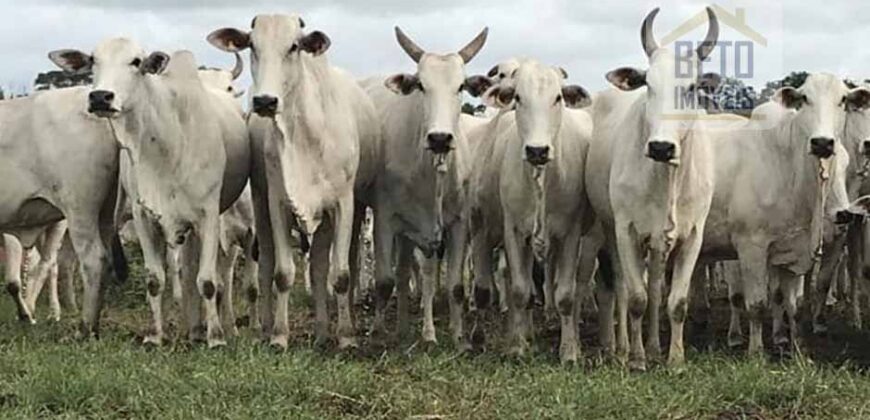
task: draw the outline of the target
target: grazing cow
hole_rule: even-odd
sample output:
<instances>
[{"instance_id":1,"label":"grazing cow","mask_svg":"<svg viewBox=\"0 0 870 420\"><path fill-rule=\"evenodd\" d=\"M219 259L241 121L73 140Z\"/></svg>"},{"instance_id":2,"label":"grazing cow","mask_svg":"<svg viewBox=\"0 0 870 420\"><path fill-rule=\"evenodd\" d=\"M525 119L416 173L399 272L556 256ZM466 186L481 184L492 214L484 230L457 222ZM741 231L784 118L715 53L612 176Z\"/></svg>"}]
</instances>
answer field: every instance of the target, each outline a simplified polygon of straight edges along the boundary
<instances>
[{"instance_id":1,"label":"grazing cow","mask_svg":"<svg viewBox=\"0 0 870 420\"><path fill-rule=\"evenodd\" d=\"M584 228L585 198L583 174L588 143L592 132L592 119L587 113L568 110L588 106L591 102L589 94L579 86L563 86L563 74L556 69L527 59L515 71L509 84L502 83L486 92L484 98L488 105L513 112L502 115L489 127L491 153L487 156L478 155L480 172L475 178L478 183L472 224L482 233L474 237L475 277L492 277L492 249L503 241L509 267L511 282L505 297L510 307L511 353L523 355L528 347L527 339L531 332L532 266L535 258L548 269L549 277L555 284L555 301L562 321L560 357L565 362L577 361L578 353L577 326L574 315L577 257ZM489 298L484 294L476 297L481 303ZM476 293L489 290L481 287Z\"/></svg>"},{"instance_id":2,"label":"grazing cow","mask_svg":"<svg viewBox=\"0 0 870 420\"><path fill-rule=\"evenodd\" d=\"M397 42L417 65L416 74L397 74L385 79L369 79L363 83L379 111L383 134L383 165L377 179L377 195L374 213L376 312L373 328L376 333L385 333L385 308L396 287L398 302L398 331L403 336L408 329L408 282L415 248L419 248L428 259L435 258L443 254L447 262L446 282L450 292L450 325L455 344L460 348L469 348L464 336L462 322L465 294L461 276L466 244L466 186L469 174L469 146L460 125L461 92L477 95L490 84L487 78L479 76L466 78L464 69L484 45L487 34L486 29L457 53L439 54L424 51L396 27ZM425 342L436 342L433 313L434 279L424 275L422 290L423 323L422 337ZM394 247L398 248L398 263L394 270Z\"/></svg>"},{"instance_id":3,"label":"grazing cow","mask_svg":"<svg viewBox=\"0 0 870 420\"><path fill-rule=\"evenodd\" d=\"M294 242L300 242L303 250L311 249L311 276L314 288L317 338L323 342L329 335L329 319L326 303L327 282L334 284L338 302L338 344L340 348L357 346L351 312L351 268L349 255L355 223L354 188L372 179L378 128L374 106L357 83L346 73L329 65L325 54L331 43L327 35L319 31L305 32L303 20L297 15L259 15L252 21L250 33L230 28L215 30L208 38L213 45L223 50L233 52L251 48L251 68L253 76L252 109L254 114L248 122L257 155L263 149L265 177L255 174L252 186L257 214L268 218L269 223L258 222L257 230L260 238L262 270L273 276L277 295L274 323L267 319L263 327L271 327L271 344L286 349L289 331L288 318L288 295L295 278L295 266L292 259ZM268 181L267 194L261 194L263 177ZM292 240L291 229L299 233L301 241ZM275 258L274 270L269 260Z\"/></svg>"},{"instance_id":4,"label":"grazing cow","mask_svg":"<svg viewBox=\"0 0 870 420\"><path fill-rule=\"evenodd\" d=\"M718 22L713 11L708 8L709 26L705 41L688 57L681 57L689 74L677 73L674 52L657 45L651 27L658 10L653 10L643 22L640 37L651 67L646 71L622 67L607 74L607 78L616 88L630 93L607 92L596 97L594 138L588 161L586 183L591 202L608 238L605 247L605 262L619 261L622 273L616 279L626 284L616 286L620 293L620 350L624 352L626 312L631 316L630 368L645 369L646 354L643 347L642 324L649 300L650 313L647 349L654 354L660 354L658 313L661 285L667 272L672 272L672 285L668 303L671 333L668 363L676 366L684 362L683 327L686 316L689 283L701 244L704 226L713 193L713 167L707 139L700 118L705 111L696 109L678 109L677 95L696 94L698 85L708 82L708 76L697 74L698 64L712 52L718 37ZM612 323L612 318L608 317L600 322L607 330ZM652 296L648 297L646 281L648 277Z\"/></svg>"},{"instance_id":5,"label":"grazing cow","mask_svg":"<svg viewBox=\"0 0 870 420\"><path fill-rule=\"evenodd\" d=\"M706 228L701 258L704 263L724 259L739 259L741 274L735 283L729 285L732 309L735 313L729 333L729 343L735 345L742 342L737 314L742 309L746 309L750 324L749 355L763 352L762 325L764 313L769 307L768 292L772 293L775 343L794 343L797 334L796 303L803 275L810 270L823 238L823 229L826 222L845 223L866 212L866 199L849 204L846 189L846 173L849 157L841 142L845 114L843 102L866 108L870 101L866 91L850 91L840 79L830 74L811 74L801 88L782 87L774 96L774 102L762 105L753 112L753 118L741 128L723 131L712 136L712 147L716 155L714 197ZM782 327L782 310L786 314L788 337Z\"/></svg>"},{"instance_id":6,"label":"grazing cow","mask_svg":"<svg viewBox=\"0 0 870 420\"><path fill-rule=\"evenodd\" d=\"M250 161L248 138L243 119L233 101L202 84L192 53L184 51L175 53L172 57L158 51L147 56L139 46L128 39L117 38L103 41L91 55L69 49L51 54L58 65L69 70L93 69L95 82L86 102L90 113L108 120L123 151L121 155L121 183L131 202L135 227L142 246L147 272L148 299L152 313L152 325L144 342L159 345L163 339L162 314L162 294L174 247L183 246L184 267L190 267L184 280L185 295L195 301L196 291L205 301L207 330L206 337L209 348L226 344L218 314L216 298L220 280L216 272L219 243L219 214L237 200L246 184ZM195 303L186 304L189 338L200 339L199 321L201 308Z\"/></svg>"},{"instance_id":7,"label":"grazing cow","mask_svg":"<svg viewBox=\"0 0 870 420\"><path fill-rule=\"evenodd\" d=\"M85 337L97 335L101 300L101 285L107 279L125 277L126 268L114 224L114 211L117 190L118 146L113 140L108 125L86 113L87 88L77 87L41 92L26 98L13 99L0 102L0 178L0 232L13 236L9 261L20 259L21 245L26 248L33 246L38 236L50 225L66 218L72 243L80 260L85 289L82 315L81 332ZM32 317L23 297L21 284L15 281L17 277L8 276L7 289L18 304L19 318L32 323Z\"/></svg>"}]
</instances>

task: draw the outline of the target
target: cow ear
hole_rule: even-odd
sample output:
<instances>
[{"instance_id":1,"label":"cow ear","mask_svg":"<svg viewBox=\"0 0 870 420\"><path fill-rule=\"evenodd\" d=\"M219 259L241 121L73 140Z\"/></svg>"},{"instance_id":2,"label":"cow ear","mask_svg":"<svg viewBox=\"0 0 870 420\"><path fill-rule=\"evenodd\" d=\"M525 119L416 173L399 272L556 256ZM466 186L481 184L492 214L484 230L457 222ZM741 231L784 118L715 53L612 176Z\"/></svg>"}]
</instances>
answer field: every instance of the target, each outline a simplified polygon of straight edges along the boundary
<instances>
[{"instance_id":1,"label":"cow ear","mask_svg":"<svg viewBox=\"0 0 870 420\"><path fill-rule=\"evenodd\" d=\"M578 109L587 107L592 104L591 96L585 88L577 85L570 85L562 87L562 93L564 101L566 107L573 109Z\"/></svg>"},{"instance_id":2,"label":"cow ear","mask_svg":"<svg viewBox=\"0 0 870 420\"><path fill-rule=\"evenodd\" d=\"M568 79L569 75L567 71L564 68L556 66L557 73L558 71L562 78L564 80Z\"/></svg>"},{"instance_id":3,"label":"cow ear","mask_svg":"<svg viewBox=\"0 0 870 420\"><path fill-rule=\"evenodd\" d=\"M139 69L141 74L160 74L165 70L171 58L165 53L157 51L152 53L144 60L140 63Z\"/></svg>"},{"instance_id":4,"label":"cow ear","mask_svg":"<svg viewBox=\"0 0 870 420\"><path fill-rule=\"evenodd\" d=\"M385 86L394 93L404 95L408 95L420 88L420 84L419 80L416 76L408 74L397 74L386 79Z\"/></svg>"},{"instance_id":5,"label":"cow ear","mask_svg":"<svg viewBox=\"0 0 870 420\"><path fill-rule=\"evenodd\" d=\"M778 103L787 108L794 109L800 109L805 104L807 99L805 95L793 87L783 87L774 94L773 100Z\"/></svg>"},{"instance_id":6,"label":"cow ear","mask_svg":"<svg viewBox=\"0 0 870 420\"><path fill-rule=\"evenodd\" d=\"M219 49L228 52L238 52L247 49L250 45L250 34L234 28L223 28L214 31L208 35L207 39L210 44Z\"/></svg>"},{"instance_id":7,"label":"cow ear","mask_svg":"<svg viewBox=\"0 0 870 420\"><path fill-rule=\"evenodd\" d=\"M467 77L463 85L463 89L467 92L473 97L479 97L485 93L494 83L487 77L478 75Z\"/></svg>"},{"instance_id":8,"label":"cow ear","mask_svg":"<svg viewBox=\"0 0 870 420\"><path fill-rule=\"evenodd\" d=\"M848 211L853 214L866 217L870 215L870 194L859 198L850 204Z\"/></svg>"},{"instance_id":9,"label":"cow ear","mask_svg":"<svg viewBox=\"0 0 870 420\"><path fill-rule=\"evenodd\" d=\"M93 58L89 55L77 50L64 49L50 52L49 55L49 59L59 67L66 72L79 74L91 71L93 63Z\"/></svg>"},{"instance_id":10,"label":"cow ear","mask_svg":"<svg viewBox=\"0 0 870 420\"><path fill-rule=\"evenodd\" d=\"M848 111L862 111L870 108L870 90L863 87L858 87L851 90L843 99L843 101Z\"/></svg>"},{"instance_id":11,"label":"cow ear","mask_svg":"<svg viewBox=\"0 0 870 420\"><path fill-rule=\"evenodd\" d=\"M626 67L622 67L607 73L606 78L612 85L621 90L626 91L631 91L646 85L646 72L634 68Z\"/></svg>"},{"instance_id":12,"label":"cow ear","mask_svg":"<svg viewBox=\"0 0 870 420\"><path fill-rule=\"evenodd\" d=\"M324 33L320 31L315 31L300 39L298 43L301 49L317 57L327 51L331 44L330 38Z\"/></svg>"},{"instance_id":13,"label":"cow ear","mask_svg":"<svg viewBox=\"0 0 870 420\"><path fill-rule=\"evenodd\" d=\"M497 85L486 91L483 96L483 101L487 106L500 109L505 109L505 110L513 108L515 100L515 91L513 87Z\"/></svg>"}]
</instances>

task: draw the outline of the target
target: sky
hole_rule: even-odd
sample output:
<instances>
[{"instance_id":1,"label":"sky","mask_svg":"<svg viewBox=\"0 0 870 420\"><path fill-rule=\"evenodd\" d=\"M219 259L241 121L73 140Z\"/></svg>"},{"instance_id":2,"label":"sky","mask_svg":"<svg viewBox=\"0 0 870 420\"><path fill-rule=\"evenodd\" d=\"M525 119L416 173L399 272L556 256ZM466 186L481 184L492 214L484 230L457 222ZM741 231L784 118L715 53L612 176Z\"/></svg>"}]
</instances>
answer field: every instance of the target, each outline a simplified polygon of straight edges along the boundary
<instances>
[{"instance_id":1,"label":"sky","mask_svg":"<svg viewBox=\"0 0 870 420\"><path fill-rule=\"evenodd\" d=\"M28 91L37 72L54 69L46 54L53 49L74 48L89 52L103 39L122 35L134 39L148 51L190 49L202 65L231 67L233 57L210 46L204 39L212 30L228 26L248 30L252 18L259 13L298 13L306 20L308 30L322 30L333 40L328 55L331 63L347 70L359 78L414 71L414 65L396 44L392 28L397 24L426 50L440 52L457 51L484 27L490 27L489 40L481 52L467 67L468 74L484 73L497 62L512 57L529 57L567 69L571 82L595 91L606 87L605 73L620 66L646 67L647 61L640 44L639 29L644 16L655 6L662 7L654 28L659 39L702 10L707 2L692 0L626 0L612 1L554 0L280 0L0 0L4 25L0 25L0 85L15 92ZM813 0L791 1L725 0L716 3L726 10L745 9L746 24L767 38L767 46L754 45L752 75L746 83L760 85L765 81L779 78L792 70L825 71L852 78L870 78L870 3L851 0ZM723 24L721 40L746 41L747 37ZM707 28L702 25L683 38L702 40ZM733 72L734 58L726 56L726 73ZM707 70L719 70L717 60ZM247 72L240 85L249 84Z\"/></svg>"}]
</instances>

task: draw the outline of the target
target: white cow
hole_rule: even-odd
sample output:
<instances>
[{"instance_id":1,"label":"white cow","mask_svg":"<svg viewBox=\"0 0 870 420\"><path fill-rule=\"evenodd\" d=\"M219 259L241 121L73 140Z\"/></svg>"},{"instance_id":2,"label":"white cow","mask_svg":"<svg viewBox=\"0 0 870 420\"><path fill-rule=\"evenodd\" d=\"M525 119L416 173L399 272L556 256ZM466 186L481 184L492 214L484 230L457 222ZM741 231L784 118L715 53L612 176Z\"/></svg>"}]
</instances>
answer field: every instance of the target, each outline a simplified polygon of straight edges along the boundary
<instances>
[{"instance_id":1,"label":"white cow","mask_svg":"<svg viewBox=\"0 0 870 420\"><path fill-rule=\"evenodd\" d=\"M457 53L439 54L424 51L396 27L396 37L401 47L417 65L416 74L397 74L386 79L372 78L363 83L378 109L383 129L383 166L378 178L377 197L374 214L376 313L373 328L376 333L386 332L385 311L387 303L396 287L398 302L398 331L403 336L408 330L408 282L415 248L419 248L428 259L438 258L442 252L447 262L446 284L450 293L450 327L455 344L460 348L469 348L463 330L465 294L461 276L466 244L466 186L470 170L470 150L460 123L461 92L465 91L477 96L489 83L488 79L479 76L466 78L464 67L484 45L487 34L486 29ZM423 323L422 337L425 342L436 342L433 313L434 279L424 275L422 290ZM394 269L394 248L398 246L398 262Z\"/></svg>"},{"instance_id":2,"label":"white cow","mask_svg":"<svg viewBox=\"0 0 870 420\"><path fill-rule=\"evenodd\" d=\"M489 128L490 155L486 156L477 155L476 184L472 226L481 234L474 236L475 278L491 277L493 271L492 250L503 241L510 272L511 282L505 297L510 306L511 353L523 355L529 346L527 340L531 333L532 265L535 258L547 268L555 286L555 300L562 323L560 358L567 362L577 361L578 353L577 326L574 315L577 257L584 228L584 215L586 208L583 175L588 143L592 133L592 120L588 113L568 110L591 104L589 94L579 86L563 86L563 73L532 60L525 60L514 73L510 83L501 83L483 95L488 105L505 110L516 110L498 117Z\"/></svg>"},{"instance_id":3,"label":"white cow","mask_svg":"<svg viewBox=\"0 0 870 420\"><path fill-rule=\"evenodd\" d=\"M697 73L697 64L710 54L718 39L718 22L713 11L708 8L709 26L706 38L697 51L685 58L688 75L677 74L674 52L657 45L652 32L652 23L659 9L653 10L642 23L642 43L651 67L646 71L630 68L621 68L608 73L607 78L616 88L630 93L605 92L597 96L594 110L595 132L588 162L586 183L592 205L607 237L605 262L618 261L623 275L617 278L620 320L620 351L625 351L627 314L631 316L630 368L645 369L646 355L643 344L642 324L649 300L650 316L647 350L656 355L660 353L658 310L661 300L660 291L666 272L672 271L672 284L668 304L671 332L668 364L677 365L684 363L683 327L687 311L687 297L691 275L701 246L703 231L713 192L713 167L707 139L700 119L705 111L696 109L678 109L677 95L696 93L698 85L708 80ZM602 328L609 329L613 318L601 319ZM651 296L646 291L648 277ZM608 339L605 344L608 348L613 342Z\"/></svg>"},{"instance_id":4,"label":"white cow","mask_svg":"<svg viewBox=\"0 0 870 420\"><path fill-rule=\"evenodd\" d=\"M184 258L186 297L195 301L196 292L205 300L208 347L225 345L224 331L219 320L216 297L220 280L216 272L219 243L219 214L235 202L246 183L250 160L248 138L243 119L233 102L202 84L192 53L184 51L175 53L172 57L158 51L147 56L140 47L128 39L114 38L99 44L92 55L69 49L51 54L58 65L73 71L92 67L95 83L87 101L90 112L109 121L123 150L121 157L121 182L131 201L135 226L141 242L147 271L148 298L153 317L145 343L161 344L163 338L162 315L162 294L173 248L185 244ZM200 308L198 303L185 303L188 333L191 339L199 339Z\"/></svg>"},{"instance_id":5,"label":"white cow","mask_svg":"<svg viewBox=\"0 0 870 420\"><path fill-rule=\"evenodd\" d=\"M80 260L85 289L83 304L81 332L84 336L97 335L101 300L101 283L115 277L112 266L120 279L127 274L120 243L115 236L114 215L117 188L118 150L107 124L86 113L88 88L78 87L40 92L29 97L0 101L0 176L0 232L14 236L26 248L31 247L47 226L66 218L72 243ZM30 322L32 317L24 301L21 284L12 275L7 280L7 291L17 300L20 319ZM12 244L9 261L14 262L21 249Z\"/></svg>"},{"instance_id":6,"label":"white cow","mask_svg":"<svg viewBox=\"0 0 870 420\"><path fill-rule=\"evenodd\" d=\"M274 326L267 319L263 324L271 329L271 344L286 349L289 332L288 317L288 295L295 278L291 229L300 233L303 250L311 246L311 276L314 288L317 338L322 341L328 337L329 319L326 303L327 282L334 284L338 302L338 343L340 348L357 346L351 313L351 269L349 255L354 227L354 188L372 179L378 129L374 106L356 82L346 73L329 65L325 54L332 41L321 31L305 32L304 23L298 15L260 15L254 18L250 32L229 28L216 30L207 38L215 47L232 52L252 48L252 72L254 81L252 107L254 114L248 122L254 144L263 148L268 193L260 196L257 173L254 180L255 204L268 202L268 212L261 208L257 215L268 215L271 226L258 222L261 249L260 256L275 257L274 282L277 293ZM271 264L261 258L262 270L272 270ZM272 241L269 248L262 247L266 241Z\"/></svg>"},{"instance_id":7,"label":"white cow","mask_svg":"<svg viewBox=\"0 0 870 420\"><path fill-rule=\"evenodd\" d=\"M712 145L716 158L715 193L704 236L703 262L739 258L741 274L736 284L729 285L732 308L735 312L746 309L750 322L749 355L763 352L762 321L769 304L768 294L772 293L775 342L793 343L797 335L796 303L803 277L812 266L826 222L847 222L857 215L865 214L866 201L849 204L845 181L849 157L841 142L845 113L842 107L844 101L865 107L870 101L866 91L849 91L840 78L827 74L811 74L801 88L782 87L774 96L774 102L760 106L743 128L712 135ZM733 318L728 341L738 345L742 340L737 319ZM781 324L783 308L786 316L788 337Z\"/></svg>"}]
</instances>

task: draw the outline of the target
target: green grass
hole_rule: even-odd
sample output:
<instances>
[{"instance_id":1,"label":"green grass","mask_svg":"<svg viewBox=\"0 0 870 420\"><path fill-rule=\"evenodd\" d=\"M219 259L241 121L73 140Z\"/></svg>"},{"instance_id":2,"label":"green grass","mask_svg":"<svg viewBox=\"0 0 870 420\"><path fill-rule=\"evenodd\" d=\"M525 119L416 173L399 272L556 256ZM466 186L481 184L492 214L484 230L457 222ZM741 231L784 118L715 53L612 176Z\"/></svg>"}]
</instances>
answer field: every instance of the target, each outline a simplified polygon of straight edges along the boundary
<instances>
[{"instance_id":1,"label":"green grass","mask_svg":"<svg viewBox=\"0 0 870 420\"><path fill-rule=\"evenodd\" d=\"M749 361L717 351L691 354L688 369L678 374L656 366L646 373L633 373L590 356L580 366L561 366L552 351L540 349L526 360L506 359L494 352L470 356L455 354L446 346L425 350L407 345L380 353L344 355L318 350L305 338L295 340L290 351L279 354L260 344L249 330L220 351L186 344L180 340L156 350L137 345L137 334L145 328L148 314L141 285L134 282L123 289L110 289L102 339L84 342L72 341L75 320L24 327L15 321L10 299L3 294L0 306L0 418L239 418L398 418L505 419L557 418L668 419L713 418L725 419L870 418L870 378L850 365L818 364L802 358L784 362ZM293 307L303 306L307 300L296 294Z\"/></svg>"}]
</instances>

